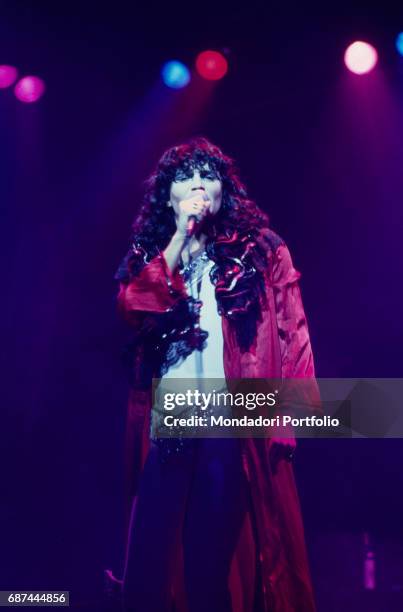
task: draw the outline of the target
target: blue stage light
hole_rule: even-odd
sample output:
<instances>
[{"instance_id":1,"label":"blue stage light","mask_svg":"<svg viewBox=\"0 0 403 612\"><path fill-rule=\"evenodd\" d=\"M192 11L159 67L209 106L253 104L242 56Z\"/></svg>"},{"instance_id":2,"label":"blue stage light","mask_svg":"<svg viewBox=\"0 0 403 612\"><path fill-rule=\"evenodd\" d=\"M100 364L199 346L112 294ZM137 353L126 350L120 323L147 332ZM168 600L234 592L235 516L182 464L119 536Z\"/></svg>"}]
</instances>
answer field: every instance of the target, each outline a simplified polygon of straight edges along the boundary
<instances>
[{"instance_id":1,"label":"blue stage light","mask_svg":"<svg viewBox=\"0 0 403 612\"><path fill-rule=\"evenodd\" d=\"M396 38L396 48L399 54L403 56L403 32L402 32L398 34Z\"/></svg>"},{"instance_id":2,"label":"blue stage light","mask_svg":"<svg viewBox=\"0 0 403 612\"><path fill-rule=\"evenodd\" d=\"M173 60L166 63L164 65L161 73L164 84L171 88L178 89L185 87L190 81L190 73L187 67L182 63L178 61Z\"/></svg>"}]
</instances>

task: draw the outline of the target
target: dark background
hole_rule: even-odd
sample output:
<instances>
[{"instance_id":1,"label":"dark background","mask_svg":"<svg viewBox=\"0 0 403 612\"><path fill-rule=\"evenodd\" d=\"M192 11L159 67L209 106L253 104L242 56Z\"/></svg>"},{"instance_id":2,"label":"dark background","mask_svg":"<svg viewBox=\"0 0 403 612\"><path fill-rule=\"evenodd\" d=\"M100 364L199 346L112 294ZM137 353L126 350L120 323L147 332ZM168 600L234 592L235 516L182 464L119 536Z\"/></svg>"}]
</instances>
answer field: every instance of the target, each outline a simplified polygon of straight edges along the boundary
<instances>
[{"instance_id":1,"label":"dark background","mask_svg":"<svg viewBox=\"0 0 403 612\"><path fill-rule=\"evenodd\" d=\"M270 214L273 228L285 239L302 274L301 288L311 330L318 377L400 377L402 370L402 324L403 60L394 49L395 35L403 29L403 11L385 1L376 7L348 2L305 7L286 3L248 3L243 8L222 4L149 4L148 9L136 4L17 2L0 5L0 62L16 65L22 74L35 74L47 81L47 95L37 104L23 105L7 90L0 91L0 175L3 266L1 307L2 365L2 499L0 513L2 562L1 589L70 589L72 601L97 610L102 588L102 569L111 566L120 574L123 551L123 442L127 387L120 354L127 333L116 317L114 273L127 247L130 225L141 199L142 183L164 149L190 135L205 134L237 160L251 196ZM393 542L395 558L385 551L391 569L381 584L385 592L403 590L403 573L390 577L402 561L399 546L401 533L403 449L400 440L300 441L296 467L316 586L321 600L339 587L336 569L349 545L359 560L362 531L369 530L381 551ZM225 49L231 66L226 79L212 86L196 78L186 90L170 91L159 82L160 64L173 58L192 64L197 53L207 48ZM342 59L346 45L361 38L378 47L380 61L373 73L359 78L346 71ZM350 589L359 588L359 566L355 577Z\"/></svg>"}]
</instances>

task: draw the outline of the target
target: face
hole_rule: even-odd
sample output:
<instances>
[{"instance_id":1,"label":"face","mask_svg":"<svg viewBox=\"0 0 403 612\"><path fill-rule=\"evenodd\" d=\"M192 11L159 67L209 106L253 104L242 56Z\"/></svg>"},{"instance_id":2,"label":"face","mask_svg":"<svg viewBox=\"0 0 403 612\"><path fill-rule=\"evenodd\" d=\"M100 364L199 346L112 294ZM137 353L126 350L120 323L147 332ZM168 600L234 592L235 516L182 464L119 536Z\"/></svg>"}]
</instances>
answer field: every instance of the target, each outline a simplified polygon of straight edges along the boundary
<instances>
[{"instance_id":1,"label":"face","mask_svg":"<svg viewBox=\"0 0 403 612\"><path fill-rule=\"evenodd\" d=\"M170 203L174 210L176 215L178 215L180 202L199 194L206 194L211 203L210 214L215 215L220 210L222 199L222 183L217 173L206 163L201 167L195 168L191 167L187 172L179 168L176 173L175 178L171 185L170 192Z\"/></svg>"}]
</instances>

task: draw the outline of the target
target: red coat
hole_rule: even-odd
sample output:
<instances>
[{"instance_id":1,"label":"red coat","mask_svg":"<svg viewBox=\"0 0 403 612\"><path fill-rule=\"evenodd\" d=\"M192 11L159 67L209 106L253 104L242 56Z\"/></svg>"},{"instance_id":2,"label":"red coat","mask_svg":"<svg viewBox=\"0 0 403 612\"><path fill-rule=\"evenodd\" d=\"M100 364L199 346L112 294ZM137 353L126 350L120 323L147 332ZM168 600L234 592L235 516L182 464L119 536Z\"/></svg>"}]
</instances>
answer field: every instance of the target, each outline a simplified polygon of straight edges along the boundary
<instances>
[{"instance_id":1,"label":"red coat","mask_svg":"<svg viewBox=\"0 0 403 612\"><path fill-rule=\"evenodd\" d=\"M300 508L291 464L282 460L274 473L269 458L268 439L244 438L241 442L244 468L250 487L259 544L265 606L266 612L313 612L315 607L305 547ZM312 399L317 400L313 360L307 325L298 285L299 273L294 269L289 251L283 243L274 252L270 252L265 282L266 300L261 302L262 316L258 324L256 337L249 350L242 352L238 344L234 327L226 318L222 317L224 344L224 368L227 379L254 378L312 378ZM179 297L187 296L182 277L177 270L171 274L163 255L159 255L144 267L141 273L127 284L121 283L118 299L119 310L131 325L138 325L145 313L162 313L174 305ZM149 439L149 419L151 407L151 391L130 391L127 426L127 458L129 493L131 501L135 495L139 476L147 454ZM250 612L252 607L255 561L251 524L249 518L245 522L231 570L230 584L235 612Z\"/></svg>"}]
</instances>

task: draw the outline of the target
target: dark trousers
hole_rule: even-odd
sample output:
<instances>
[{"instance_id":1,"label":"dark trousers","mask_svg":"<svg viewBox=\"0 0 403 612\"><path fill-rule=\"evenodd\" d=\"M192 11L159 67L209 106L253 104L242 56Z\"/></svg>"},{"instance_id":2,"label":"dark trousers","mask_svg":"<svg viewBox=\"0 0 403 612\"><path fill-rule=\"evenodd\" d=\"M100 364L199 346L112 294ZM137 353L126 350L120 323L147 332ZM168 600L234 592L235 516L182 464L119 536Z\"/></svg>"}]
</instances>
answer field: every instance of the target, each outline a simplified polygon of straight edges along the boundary
<instances>
[{"instance_id":1,"label":"dark trousers","mask_svg":"<svg viewBox=\"0 0 403 612\"><path fill-rule=\"evenodd\" d=\"M171 612L171 603L170 585L174 570L178 543L183 542L185 588L189 612L231 612L231 600L228 587L228 577L232 558L247 507L246 483L242 467L239 439L199 439L192 441L191 450L162 463L159 447L153 442L143 471L136 507L132 516L123 589L126 610L132 612Z\"/></svg>"}]
</instances>

